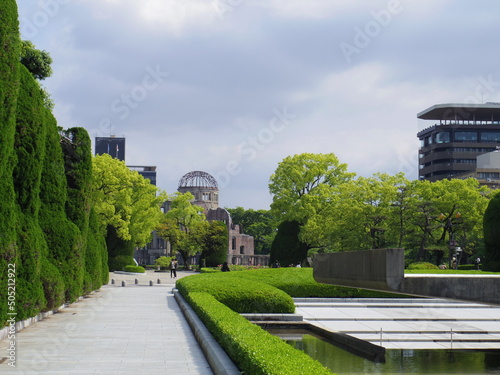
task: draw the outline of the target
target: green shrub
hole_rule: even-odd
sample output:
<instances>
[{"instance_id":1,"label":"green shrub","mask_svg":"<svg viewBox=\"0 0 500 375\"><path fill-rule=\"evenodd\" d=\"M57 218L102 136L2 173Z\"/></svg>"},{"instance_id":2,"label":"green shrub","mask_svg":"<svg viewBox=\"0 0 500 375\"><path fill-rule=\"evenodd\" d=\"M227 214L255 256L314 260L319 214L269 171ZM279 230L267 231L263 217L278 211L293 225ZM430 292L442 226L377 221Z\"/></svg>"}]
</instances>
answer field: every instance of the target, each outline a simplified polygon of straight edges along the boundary
<instances>
[{"instance_id":1,"label":"green shrub","mask_svg":"<svg viewBox=\"0 0 500 375\"><path fill-rule=\"evenodd\" d=\"M123 271L127 265L135 265L134 261L132 256L124 255L119 255L108 259L109 270L112 271Z\"/></svg>"},{"instance_id":2,"label":"green shrub","mask_svg":"<svg viewBox=\"0 0 500 375\"><path fill-rule=\"evenodd\" d=\"M64 280L59 270L47 259L42 259L41 276L41 281L43 286L45 297L47 303L43 311L50 311L60 307L64 304L65 300L65 285Z\"/></svg>"},{"instance_id":3,"label":"green shrub","mask_svg":"<svg viewBox=\"0 0 500 375\"><path fill-rule=\"evenodd\" d=\"M273 286L283 291L293 297L305 298L308 297L331 298L384 298L405 297L402 295L397 295L390 293L338 286L318 283L313 279L313 268L299 268L292 267L288 268L268 268L248 270L239 272L230 272L230 277L241 278L259 281Z\"/></svg>"},{"instance_id":4,"label":"green shrub","mask_svg":"<svg viewBox=\"0 0 500 375\"><path fill-rule=\"evenodd\" d=\"M145 273L145 269L143 267L139 266L127 265L124 269L125 272L140 273Z\"/></svg>"},{"instance_id":5,"label":"green shrub","mask_svg":"<svg viewBox=\"0 0 500 375\"><path fill-rule=\"evenodd\" d=\"M240 313L293 313L295 310L295 306L291 297L282 291L270 285L249 279L242 282L238 279L231 278L230 273L221 273L201 274L183 278L178 280L176 284L182 296L186 296L191 292L206 292L212 295L220 302L224 304L233 310Z\"/></svg>"},{"instance_id":6,"label":"green shrub","mask_svg":"<svg viewBox=\"0 0 500 375\"><path fill-rule=\"evenodd\" d=\"M170 257L165 256L161 256L155 260L155 265L165 269L170 267L170 265L172 258Z\"/></svg>"},{"instance_id":7,"label":"green shrub","mask_svg":"<svg viewBox=\"0 0 500 375\"><path fill-rule=\"evenodd\" d=\"M407 269L410 270L430 270L439 269L439 267L431 263L425 262L415 262L417 263L412 263L408 265Z\"/></svg>"},{"instance_id":8,"label":"green shrub","mask_svg":"<svg viewBox=\"0 0 500 375\"><path fill-rule=\"evenodd\" d=\"M331 374L331 372L306 354L292 347L279 338L270 334L220 303L208 293L192 292L187 295L186 299L214 337L242 372L246 374L259 375L293 375L312 374L316 375Z\"/></svg>"}]
</instances>

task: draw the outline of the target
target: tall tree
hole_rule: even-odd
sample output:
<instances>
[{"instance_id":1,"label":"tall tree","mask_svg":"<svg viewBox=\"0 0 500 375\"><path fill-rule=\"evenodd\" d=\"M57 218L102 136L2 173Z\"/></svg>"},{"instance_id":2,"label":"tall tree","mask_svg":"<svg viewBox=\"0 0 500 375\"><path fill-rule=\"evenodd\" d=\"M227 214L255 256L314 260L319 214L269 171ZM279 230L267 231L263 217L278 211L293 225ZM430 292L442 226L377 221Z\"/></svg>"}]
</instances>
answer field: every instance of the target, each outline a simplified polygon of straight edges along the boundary
<instances>
[{"instance_id":1,"label":"tall tree","mask_svg":"<svg viewBox=\"0 0 500 375\"><path fill-rule=\"evenodd\" d=\"M226 261L228 250L228 230L225 223L218 221L211 221L206 224L206 228L201 237L201 248L202 250L200 258L200 266L213 267L222 264Z\"/></svg>"},{"instance_id":2,"label":"tall tree","mask_svg":"<svg viewBox=\"0 0 500 375\"><path fill-rule=\"evenodd\" d=\"M335 187L353 178L355 174L347 172L347 164L340 163L338 159L333 153L327 154L318 154L304 153L285 158L278 166L275 172L270 178L269 189L274 198L270 210L280 223L285 220L296 221L302 224L306 223L309 217L314 214L324 206L325 198L334 191Z\"/></svg>"},{"instance_id":3,"label":"tall tree","mask_svg":"<svg viewBox=\"0 0 500 375\"><path fill-rule=\"evenodd\" d=\"M174 194L171 200L169 209L164 215L162 223L159 225L157 231L159 236L169 241L174 252L178 252L181 256L185 265L188 265L188 258L202 251L201 242L206 229L206 221L202 208L192 203L194 197L191 193L187 192L182 194L178 193Z\"/></svg>"},{"instance_id":4,"label":"tall tree","mask_svg":"<svg viewBox=\"0 0 500 375\"><path fill-rule=\"evenodd\" d=\"M483 226L485 245L485 258L483 261L488 269L495 271L500 271L500 198L500 194L496 194L491 200L488 205L484 215Z\"/></svg>"},{"instance_id":5,"label":"tall tree","mask_svg":"<svg viewBox=\"0 0 500 375\"><path fill-rule=\"evenodd\" d=\"M161 192L144 177L126 167L125 163L106 154L93 157L93 199L95 210L99 217L102 229L106 230L109 225L115 227L118 237L132 242L138 246L143 246L150 241L152 232L158 225L162 219L161 205L166 199L166 194Z\"/></svg>"}]
</instances>

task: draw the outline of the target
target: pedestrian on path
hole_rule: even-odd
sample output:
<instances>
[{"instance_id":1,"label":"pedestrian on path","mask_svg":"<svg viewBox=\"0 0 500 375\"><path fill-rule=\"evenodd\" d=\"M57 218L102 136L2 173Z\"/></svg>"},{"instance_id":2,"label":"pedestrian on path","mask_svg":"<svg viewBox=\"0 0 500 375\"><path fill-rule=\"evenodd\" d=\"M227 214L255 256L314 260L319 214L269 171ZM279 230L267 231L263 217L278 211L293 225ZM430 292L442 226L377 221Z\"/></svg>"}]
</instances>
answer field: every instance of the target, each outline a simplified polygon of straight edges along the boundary
<instances>
[{"instance_id":1,"label":"pedestrian on path","mask_svg":"<svg viewBox=\"0 0 500 375\"><path fill-rule=\"evenodd\" d=\"M176 272L177 266L177 261L176 259L172 259L170 266L171 272L171 278L176 278L177 276Z\"/></svg>"}]
</instances>

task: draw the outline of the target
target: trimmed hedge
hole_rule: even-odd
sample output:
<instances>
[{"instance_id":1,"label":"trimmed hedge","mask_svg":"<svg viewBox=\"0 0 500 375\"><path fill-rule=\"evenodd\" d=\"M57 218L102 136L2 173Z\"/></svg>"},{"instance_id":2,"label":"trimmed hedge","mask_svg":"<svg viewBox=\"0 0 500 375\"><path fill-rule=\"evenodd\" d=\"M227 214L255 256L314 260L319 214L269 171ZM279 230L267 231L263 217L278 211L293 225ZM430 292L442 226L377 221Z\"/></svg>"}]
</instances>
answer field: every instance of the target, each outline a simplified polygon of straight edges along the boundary
<instances>
[{"instance_id":1,"label":"trimmed hedge","mask_svg":"<svg viewBox=\"0 0 500 375\"><path fill-rule=\"evenodd\" d=\"M270 334L230 309L208 293L198 292L190 292L185 298L217 341L243 373L255 375L293 375L312 374L310 375L333 374L329 370L306 354L292 347L279 338Z\"/></svg>"},{"instance_id":2,"label":"trimmed hedge","mask_svg":"<svg viewBox=\"0 0 500 375\"><path fill-rule=\"evenodd\" d=\"M292 298L284 292L270 285L256 281L250 280L243 281L231 277L231 273L221 273L215 274L200 274L182 278L177 281L176 285L180 293L185 297L192 292L205 292L211 294L219 301L238 313L293 313L296 309Z\"/></svg>"},{"instance_id":3,"label":"trimmed hedge","mask_svg":"<svg viewBox=\"0 0 500 375\"><path fill-rule=\"evenodd\" d=\"M407 269L410 270L428 270L439 269L439 267L431 263L425 262L415 262L417 263L412 263L408 265Z\"/></svg>"},{"instance_id":4,"label":"trimmed hedge","mask_svg":"<svg viewBox=\"0 0 500 375\"><path fill-rule=\"evenodd\" d=\"M328 298L401 298L409 296L390 293L354 288L323 284L316 282L313 277L313 269L308 267L299 268L292 267L288 268L268 268L226 273L231 277L240 278L247 280L258 280L263 283L271 285L283 291L292 297L303 298L309 297Z\"/></svg>"},{"instance_id":5,"label":"trimmed hedge","mask_svg":"<svg viewBox=\"0 0 500 375\"><path fill-rule=\"evenodd\" d=\"M145 269L143 267L139 266L127 265L124 269L125 272L138 273L145 273Z\"/></svg>"}]
</instances>

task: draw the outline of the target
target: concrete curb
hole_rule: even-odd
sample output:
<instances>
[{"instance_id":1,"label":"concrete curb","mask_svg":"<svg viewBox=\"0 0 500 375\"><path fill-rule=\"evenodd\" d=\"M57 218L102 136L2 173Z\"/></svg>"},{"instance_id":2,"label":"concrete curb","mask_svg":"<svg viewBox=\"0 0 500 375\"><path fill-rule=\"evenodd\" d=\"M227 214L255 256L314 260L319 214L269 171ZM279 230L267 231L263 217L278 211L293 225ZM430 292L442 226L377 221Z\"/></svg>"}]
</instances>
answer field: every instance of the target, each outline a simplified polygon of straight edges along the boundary
<instances>
[{"instance_id":1,"label":"concrete curb","mask_svg":"<svg viewBox=\"0 0 500 375\"><path fill-rule=\"evenodd\" d=\"M215 375L241 375L241 373L225 352L219 345L199 318L191 307L178 292L177 289L173 289L173 294L191 329L194 335L213 371Z\"/></svg>"}]
</instances>

